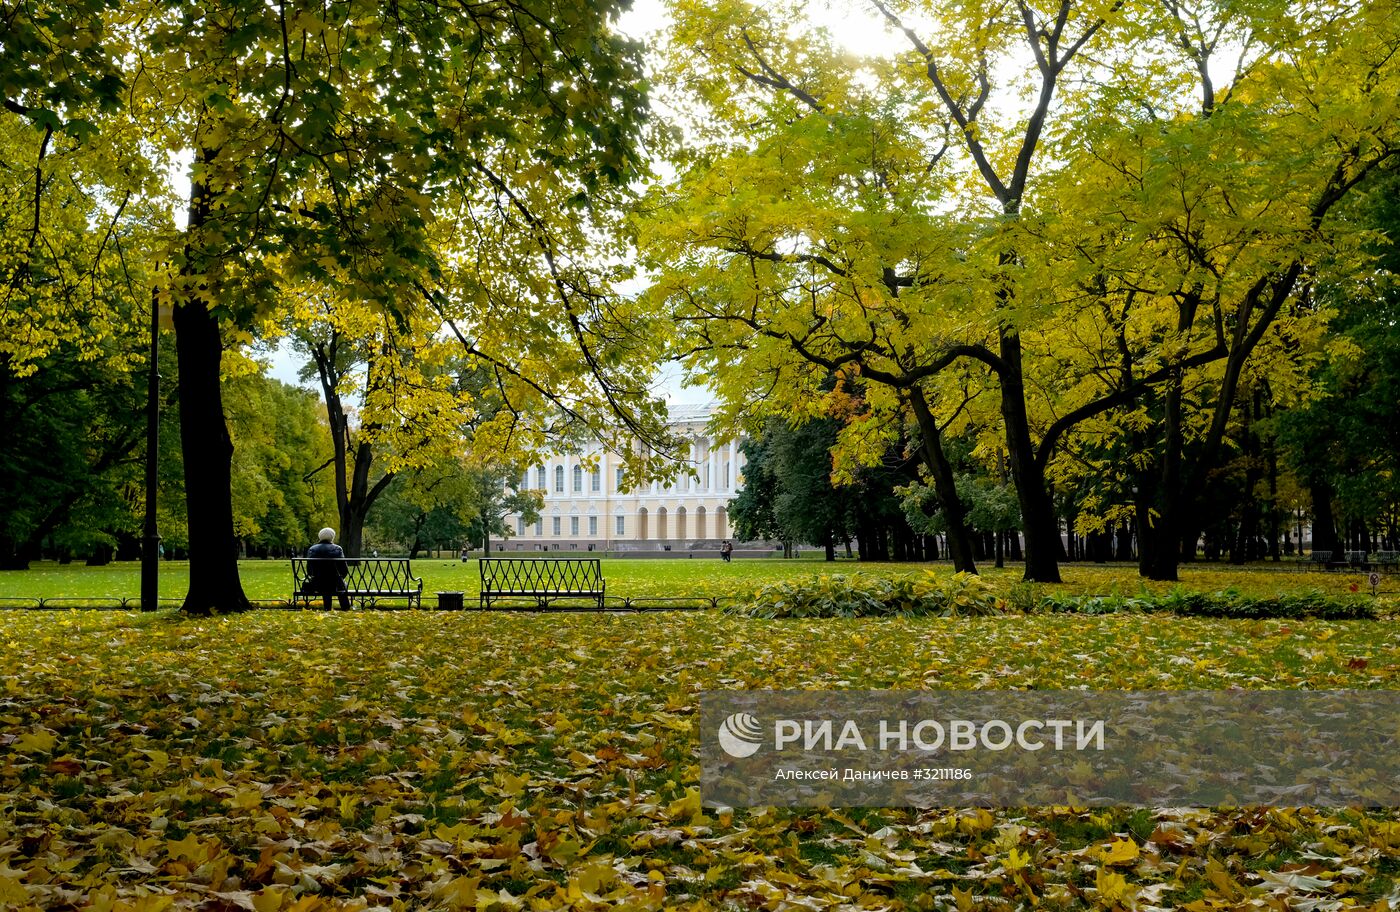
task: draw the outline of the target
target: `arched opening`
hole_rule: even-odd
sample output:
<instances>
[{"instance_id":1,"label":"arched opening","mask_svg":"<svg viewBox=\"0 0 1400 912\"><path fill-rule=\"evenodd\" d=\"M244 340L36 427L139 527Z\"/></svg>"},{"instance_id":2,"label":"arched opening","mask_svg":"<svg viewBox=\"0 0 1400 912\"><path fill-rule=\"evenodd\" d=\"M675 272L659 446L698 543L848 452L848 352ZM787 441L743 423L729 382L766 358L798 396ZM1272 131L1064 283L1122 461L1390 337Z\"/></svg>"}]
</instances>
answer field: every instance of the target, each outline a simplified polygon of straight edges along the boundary
<instances>
[{"instance_id":1,"label":"arched opening","mask_svg":"<svg viewBox=\"0 0 1400 912\"><path fill-rule=\"evenodd\" d=\"M728 538L730 534L728 526L727 510L723 507L716 509L715 518L715 536L721 539Z\"/></svg>"},{"instance_id":2,"label":"arched opening","mask_svg":"<svg viewBox=\"0 0 1400 912\"><path fill-rule=\"evenodd\" d=\"M675 533L677 539L684 540L687 538L687 511L683 506L678 508L676 512Z\"/></svg>"},{"instance_id":3,"label":"arched opening","mask_svg":"<svg viewBox=\"0 0 1400 912\"><path fill-rule=\"evenodd\" d=\"M663 507L659 507L656 512L656 536L658 540L664 541L668 539L667 514L667 510Z\"/></svg>"},{"instance_id":4,"label":"arched opening","mask_svg":"<svg viewBox=\"0 0 1400 912\"><path fill-rule=\"evenodd\" d=\"M638 508L637 521L637 532L636 536L638 540L647 540L649 537L648 518L648 510L644 507Z\"/></svg>"},{"instance_id":5,"label":"arched opening","mask_svg":"<svg viewBox=\"0 0 1400 912\"><path fill-rule=\"evenodd\" d=\"M695 537L698 539L705 539L707 534L706 527L706 511L703 506L699 506L696 511L695 524Z\"/></svg>"}]
</instances>

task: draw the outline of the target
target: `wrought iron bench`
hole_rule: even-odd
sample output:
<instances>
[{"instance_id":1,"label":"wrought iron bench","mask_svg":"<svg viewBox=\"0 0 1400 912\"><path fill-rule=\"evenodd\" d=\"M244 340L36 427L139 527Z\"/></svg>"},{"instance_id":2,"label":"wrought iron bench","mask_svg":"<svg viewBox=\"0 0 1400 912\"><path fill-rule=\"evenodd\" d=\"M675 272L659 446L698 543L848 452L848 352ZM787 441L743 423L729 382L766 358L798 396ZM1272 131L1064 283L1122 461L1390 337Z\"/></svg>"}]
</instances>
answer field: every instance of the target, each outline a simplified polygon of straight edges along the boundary
<instances>
[{"instance_id":1,"label":"wrought iron bench","mask_svg":"<svg viewBox=\"0 0 1400 912\"><path fill-rule=\"evenodd\" d=\"M1345 551L1340 565L1350 569L1359 569L1363 570L1368 569L1367 555L1367 551Z\"/></svg>"},{"instance_id":2,"label":"wrought iron bench","mask_svg":"<svg viewBox=\"0 0 1400 912\"><path fill-rule=\"evenodd\" d=\"M489 609L494 604L505 602L507 607L531 607L546 609L561 602L587 602L599 609L604 608L605 584L601 570L601 561L595 558L483 558L479 560L480 582L480 608Z\"/></svg>"},{"instance_id":3,"label":"wrought iron bench","mask_svg":"<svg viewBox=\"0 0 1400 912\"><path fill-rule=\"evenodd\" d=\"M407 599L409 608L421 607L423 580L412 574L410 562L407 558L313 558L297 557L291 559L294 582L292 602L293 607L312 607L312 600L323 600L325 596L312 575L310 563L339 563L345 565L343 594L358 602L360 607L373 607L379 599Z\"/></svg>"},{"instance_id":4,"label":"wrought iron bench","mask_svg":"<svg viewBox=\"0 0 1400 912\"><path fill-rule=\"evenodd\" d=\"M1322 569L1327 569L1332 562L1333 552L1329 551L1313 551L1305 562L1306 565L1318 567Z\"/></svg>"},{"instance_id":5,"label":"wrought iron bench","mask_svg":"<svg viewBox=\"0 0 1400 912\"><path fill-rule=\"evenodd\" d=\"M1392 570L1400 567L1400 552L1394 551L1378 551L1373 562L1376 569L1381 570Z\"/></svg>"}]
</instances>

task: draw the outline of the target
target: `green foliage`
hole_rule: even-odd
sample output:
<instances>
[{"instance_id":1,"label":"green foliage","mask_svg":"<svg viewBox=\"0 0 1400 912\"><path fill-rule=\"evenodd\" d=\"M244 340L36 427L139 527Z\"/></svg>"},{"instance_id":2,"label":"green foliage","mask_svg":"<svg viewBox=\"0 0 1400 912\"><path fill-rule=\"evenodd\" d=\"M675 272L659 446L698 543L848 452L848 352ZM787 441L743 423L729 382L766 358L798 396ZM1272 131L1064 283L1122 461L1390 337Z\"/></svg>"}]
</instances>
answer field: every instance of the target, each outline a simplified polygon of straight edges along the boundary
<instances>
[{"instance_id":1,"label":"green foliage","mask_svg":"<svg viewBox=\"0 0 1400 912\"><path fill-rule=\"evenodd\" d=\"M1034 611L1096 615L1129 612L1164 612L1180 616L1253 620L1268 619L1300 619L1350 620L1369 619L1379 616L1374 600L1357 597L1335 597L1315 590L1285 593L1273 596L1247 595L1234 588L1205 593L1176 588L1165 594L1155 595L1145 592L1136 596L1109 595L1101 596L1045 595L1035 604Z\"/></svg>"},{"instance_id":2,"label":"green foliage","mask_svg":"<svg viewBox=\"0 0 1400 912\"><path fill-rule=\"evenodd\" d=\"M115 109L123 83L120 70L105 44L106 15L118 5L116 0L70 0L62 3L37 1L6 4L4 8L4 53L0 55L0 98L5 108L30 120L36 128L62 130L80 139L95 129L91 122L78 118L64 119L73 113Z\"/></svg>"},{"instance_id":3,"label":"green foliage","mask_svg":"<svg viewBox=\"0 0 1400 912\"><path fill-rule=\"evenodd\" d=\"M955 483L959 499L967 507L966 522L970 529L991 532L1013 531L1020 528L1020 511L1014 489L987 476L968 471L956 477ZM946 532L946 526L931 485L915 482L897 489L904 513L913 529L928 534ZM975 469L975 465L969 465L968 469Z\"/></svg>"},{"instance_id":4,"label":"green foliage","mask_svg":"<svg viewBox=\"0 0 1400 912\"><path fill-rule=\"evenodd\" d=\"M831 449L836 445L837 423L830 420L811 420L796 426L777 418L768 422L760 436L743 442L746 458L745 485L730 509L740 538L767 538L787 542L803 542L829 547L851 536L855 511L861 498L852 488L837 488L832 481Z\"/></svg>"},{"instance_id":5,"label":"green foliage","mask_svg":"<svg viewBox=\"0 0 1400 912\"><path fill-rule=\"evenodd\" d=\"M521 487L520 480L525 466L507 466L489 462L469 470L476 483L474 507L467 531L468 540L473 547L483 547L489 550L491 539L509 539L517 532L505 523L505 516L514 515L527 525L538 522L543 504L543 496L540 492Z\"/></svg>"},{"instance_id":6,"label":"green foliage","mask_svg":"<svg viewBox=\"0 0 1400 912\"><path fill-rule=\"evenodd\" d=\"M976 575L959 573L948 576L929 571L921 575L891 578L862 575L823 574L803 580L776 583L759 590L750 598L742 598L724 609L728 613L758 618L856 618L865 617L982 616L1003 613L1006 604L994 596L990 586Z\"/></svg>"},{"instance_id":7,"label":"green foliage","mask_svg":"<svg viewBox=\"0 0 1400 912\"><path fill-rule=\"evenodd\" d=\"M331 443L318 397L313 392L254 373L231 379L225 383L225 401L230 431L234 441L233 494L236 532L250 550L300 550L315 539L315 532L334 514L333 491L322 469L331 454Z\"/></svg>"},{"instance_id":8,"label":"green foliage","mask_svg":"<svg viewBox=\"0 0 1400 912\"><path fill-rule=\"evenodd\" d=\"M135 487L145 428L145 388L134 373L112 370L110 363L79 360L68 344L58 354L38 362L26 376L15 376L8 361L0 358L0 444L0 566L14 568L38 557L40 546L50 542L69 552L85 555L114 544L118 533L131 533L136 527L134 511L144 501ZM130 338L110 342L111 348L134 343Z\"/></svg>"}]
</instances>

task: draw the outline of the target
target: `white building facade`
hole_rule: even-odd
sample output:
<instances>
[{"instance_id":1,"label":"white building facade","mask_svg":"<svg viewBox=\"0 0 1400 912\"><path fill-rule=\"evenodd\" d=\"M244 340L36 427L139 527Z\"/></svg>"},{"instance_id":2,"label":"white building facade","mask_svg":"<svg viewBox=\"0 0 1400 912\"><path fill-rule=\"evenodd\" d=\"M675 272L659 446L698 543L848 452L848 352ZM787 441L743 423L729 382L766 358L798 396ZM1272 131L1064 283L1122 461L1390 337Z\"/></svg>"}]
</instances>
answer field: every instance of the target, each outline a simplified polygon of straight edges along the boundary
<instances>
[{"instance_id":1,"label":"white building facade","mask_svg":"<svg viewBox=\"0 0 1400 912\"><path fill-rule=\"evenodd\" d=\"M652 483L628 492L621 491L622 459L597 445L577 454L553 454L529 469L520 482L525 489L542 493L544 501L538 522L526 524L520 516L505 517L512 537L492 544L497 551L680 551L717 548L723 540L732 538L728 506L740 484L744 460L736 441L715 439L706 429L712 408L692 406L672 408L671 428L690 439L689 463L695 475L684 475L669 485Z\"/></svg>"}]
</instances>

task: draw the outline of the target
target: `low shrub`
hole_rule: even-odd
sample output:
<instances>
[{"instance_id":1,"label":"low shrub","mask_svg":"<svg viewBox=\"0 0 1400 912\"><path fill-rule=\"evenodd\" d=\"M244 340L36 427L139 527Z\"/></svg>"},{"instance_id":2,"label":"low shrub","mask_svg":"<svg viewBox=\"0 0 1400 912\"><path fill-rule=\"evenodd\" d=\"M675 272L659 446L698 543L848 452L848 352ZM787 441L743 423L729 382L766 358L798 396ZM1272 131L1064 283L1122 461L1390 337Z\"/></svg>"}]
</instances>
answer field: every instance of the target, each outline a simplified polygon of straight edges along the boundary
<instances>
[{"instance_id":1,"label":"low shrub","mask_svg":"<svg viewBox=\"0 0 1400 912\"><path fill-rule=\"evenodd\" d=\"M833 574L773 583L725 608L726 613L758 618L955 617L1003 614L1060 613L1091 615L1158 612L1190 617L1255 620L1316 618L1326 620L1374 619L1379 614L1371 599L1334 597L1315 590L1271 596L1250 596L1231 588L1207 594L1178 588L1160 595L1150 593L1095 595L1044 594L1033 584L1015 584L1003 599L981 577L960 572L949 576L927 571L921 575L890 578L856 574Z\"/></svg>"},{"instance_id":2,"label":"low shrub","mask_svg":"<svg viewBox=\"0 0 1400 912\"><path fill-rule=\"evenodd\" d=\"M811 578L774 583L760 589L753 596L725 607L727 613L758 618L850 618L863 617L982 616L1007 612L1006 602L995 597L989 585L975 574L959 573L947 576L926 572L918 576L889 578L860 575L821 575Z\"/></svg>"},{"instance_id":3,"label":"low shrub","mask_svg":"<svg viewBox=\"0 0 1400 912\"><path fill-rule=\"evenodd\" d=\"M1145 593L1131 597L1117 596L1044 596L1038 610L1057 613L1102 614L1124 612L1160 612L1191 617L1262 620L1314 618L1328 620L1372 619L1377 616L1376 606L1369 600L1358 598L1338 598L1315 590L1271 596L1249 596L1231 588L1208 594L1185 590L1179 587L1163 595Z\"/></svg>"}]
</instances>

